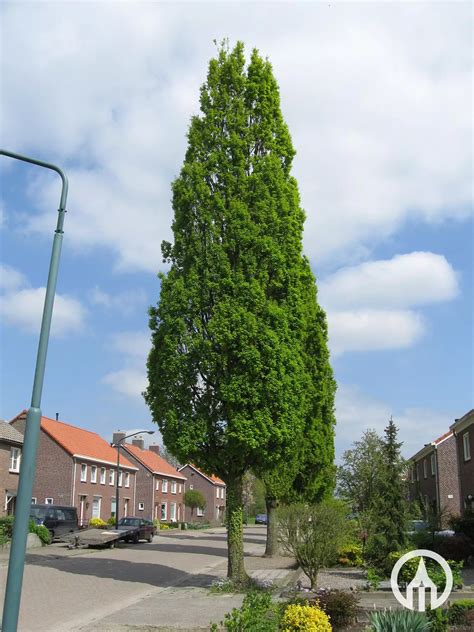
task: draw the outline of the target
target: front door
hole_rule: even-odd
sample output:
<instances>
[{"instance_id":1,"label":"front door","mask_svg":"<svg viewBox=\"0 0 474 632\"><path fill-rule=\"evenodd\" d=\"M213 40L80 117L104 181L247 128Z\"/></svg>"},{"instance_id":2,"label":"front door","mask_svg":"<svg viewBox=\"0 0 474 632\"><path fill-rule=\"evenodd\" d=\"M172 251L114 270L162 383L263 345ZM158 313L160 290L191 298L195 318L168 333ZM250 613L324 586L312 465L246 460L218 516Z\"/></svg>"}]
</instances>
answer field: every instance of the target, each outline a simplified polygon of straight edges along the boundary
<instances>
[{"instance_id":1,"label":"front door","mask_svg":"<svg viewBox=\"0 0 474 632\"><path fill-rule=\"evenodd\" d=\"M80 495L79 510L79 523L82 527L83 526L85 519L85 508L87 496L83 495Z\"/></svg>"},{"instance_id":2,"label":"front door","mask_svg":"<svg viewBox=\"0 0 474 632\"><path fill-rule=\"evenodd\" d=\"M126 498L124 500L124 517L128 516L129 500L130 499Z\"/></svg>"}]
</instances>

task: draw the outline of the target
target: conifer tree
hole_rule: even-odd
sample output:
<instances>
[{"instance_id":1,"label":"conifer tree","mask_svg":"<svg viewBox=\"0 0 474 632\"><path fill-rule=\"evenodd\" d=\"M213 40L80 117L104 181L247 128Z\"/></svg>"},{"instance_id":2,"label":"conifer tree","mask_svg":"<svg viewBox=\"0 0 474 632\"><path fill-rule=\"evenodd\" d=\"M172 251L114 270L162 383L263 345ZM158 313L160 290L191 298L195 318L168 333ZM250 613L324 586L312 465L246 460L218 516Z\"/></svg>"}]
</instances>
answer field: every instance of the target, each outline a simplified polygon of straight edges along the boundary
<instances>
[{"instance_id":1,"label":"conifer tree","mask_svg":"<svg viewBox=\"0 0 474 632\"><path fill-rule=\"evenodd\" d=\"M299 442L308 417L312 377L307 370L304 355L307 297L302 288L302 280L309 270L302 253L303 211L300 206L297 184L290 173L294 151L289 133L281 113L278 87L270 64L254 50L246 68L243 45L239 42L232 51L223 45L216 59L212 59L200 97L201 115L193 117L188 134L188 146L181 172L173 184L173 243L162 243L163 256L171 265L168 274L162 274L159 304L149 311L153 345L147 362L149 385L144 395L168 449L182 462L192 461L206 472L218 474L227 485L228 577L242 584L247 578L243 561L242 493L243 477L249 467L262 472L283 452Z\"/></svg>"}]
</instances>

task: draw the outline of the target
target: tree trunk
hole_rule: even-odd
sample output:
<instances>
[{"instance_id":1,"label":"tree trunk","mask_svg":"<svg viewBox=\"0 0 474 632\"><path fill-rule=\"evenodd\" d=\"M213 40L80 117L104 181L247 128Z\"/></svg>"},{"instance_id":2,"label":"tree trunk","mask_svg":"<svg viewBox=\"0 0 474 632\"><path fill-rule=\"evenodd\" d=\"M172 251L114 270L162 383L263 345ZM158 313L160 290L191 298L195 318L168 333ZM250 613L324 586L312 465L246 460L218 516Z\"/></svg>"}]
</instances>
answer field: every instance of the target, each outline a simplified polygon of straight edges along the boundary
<instances>
[{"instance_id":1,"label":"tree trunk","mask_svg":"<svg viewBox=\"0 0 474 632\"><path fill-rule=\"evenodd\" d=\"M276 516L276 511L278 504L275 500L266 498L267 526L266 546L264 556L267 557L272 557L279 554L278 537L278 526Z\"/></svg>"},{"instance_id":2,"label":"tree trunk","mask_svg":"<svg viewBox=\"0 0 474 632\"><path fill-rule=\"evenodd\" d=\"M243 483L242 476L233 480L226 481L227 485L227 531L228 553L228 578L232 580L235 584L244 585L248 583L249 577L245 570L244 561L243 538L243 503L242 499Z\"/></svg>"}]
</instances>

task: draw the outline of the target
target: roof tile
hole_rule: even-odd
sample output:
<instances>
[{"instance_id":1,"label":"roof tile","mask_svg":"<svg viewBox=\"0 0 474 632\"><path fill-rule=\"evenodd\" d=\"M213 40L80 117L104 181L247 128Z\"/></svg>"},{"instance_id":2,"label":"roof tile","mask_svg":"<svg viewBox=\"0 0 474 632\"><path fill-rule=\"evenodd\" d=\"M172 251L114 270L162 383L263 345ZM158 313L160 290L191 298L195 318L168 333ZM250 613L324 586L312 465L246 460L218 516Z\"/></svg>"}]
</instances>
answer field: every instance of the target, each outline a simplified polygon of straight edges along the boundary
<instances>
[{"instance_id":1,"label":"roof tile","mask_svg":"<svg viewBox=\"0 0 474 632\"><path fill-rule=\"evenodd\" d=\"M122 445L126 450L151 471L158 474L173 477L178 479L187 480L185 476L181 474L162 457L155 453L149 450L143 450L135 445L126 443Z\"/></svg>"}]
</instances>

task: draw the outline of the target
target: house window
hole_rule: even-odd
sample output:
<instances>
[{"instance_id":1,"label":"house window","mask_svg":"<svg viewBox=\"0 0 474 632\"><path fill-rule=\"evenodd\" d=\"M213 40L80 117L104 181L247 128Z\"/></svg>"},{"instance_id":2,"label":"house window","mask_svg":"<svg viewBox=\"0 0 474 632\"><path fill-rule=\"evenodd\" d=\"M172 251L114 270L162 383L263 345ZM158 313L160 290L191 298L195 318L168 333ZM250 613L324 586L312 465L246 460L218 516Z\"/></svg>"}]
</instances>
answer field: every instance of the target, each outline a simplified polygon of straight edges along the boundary
<instances>
[{"instance_id":1,"label":"house window","mask_svg":"<svg viewBox=\"0 0 474 632\"><path fill-rule=\"evenodd\" d=\"M130 474L131 473L127 472L125 474L125 487L128 488L129 488L130 484Z\"/></svg>"},{"instance_id":2,"label":"house window","mask_svg":"<svg viewBox=\"0 0 474 632\"><path fill-rule=\"evenodd\" d=\"M176 486L176 481L171 481L171 492L172 494L176 494L176 490L177 484Z\"/></svg>"},{"instance_id":3,"label":"house window","mask_svg":"<svg viewBox=\"0 0 474 632\"><path fill-rule=\"evenodd\" d=\"M111 500L111 517L116 517L116 499L114 496Z\"/></svg>"},{"instance_id":4,"label":"house window","mask_svg":"<svg viewBox=\"0 0 474 632\"><path fill-rule=\"evenodd\" d=\"M181 495L182 491L182 484L179 484L179 492Z\"/></svg>"},{"instance_id":5,"label":"house window","mask_svg":"<svg viewBox=\"0 0 474 632\"><path fill-rule=\"evenodd\" d=\"M80 478L81 482L87 482L87 465L85 464L81 464L81 476Z\"/></svg>"},{"instance_id":6,"label":"house window","mask_svg":"<svg viewBox=\"0 0 474 632\"><path fill-rule=\"evenodd\" d=\"M435 474L435 456L433 453L431 456L431 475L434 476Z\"/></svg>"},{"instance_id":7,"label":"house window","mask_svg":"<svg viewBox=\"0 0 474 632\"><path fill-rule=\"evenodd\" d=\"M124 501L124 517L127 517L129 512L129 498L125 498Z\"/></svg>"},{"instance_id":8,"label":"house window","mask_svg":"<svg viewBox=\"0 0 474 632\"><path fill-rule=\"evenodd\" d=\"M225 497L225 490L224 486L221 490L221 498L224 499Z\"/></svg>"},{"instance_id":9,"label":"house window","mask_svg":"<svg viewBox=\"0 0 474 632\"><path fill-rule=\"evenodd\" d=\"M171 503L170 506L170 521L172 522L176 522L176 511L177 507L176 503Z\"/></svg>"},{"instance_id":10,"label":"house window","mask_svg":"<svg viewBox=\"0 0 474 632\"><path fill-rule=\"evenodd\" d=\"M419 471L419 464L417 464L416 467L416 480L418 481L420 480Z\"/></svg>"},{"instance_id":11,"label":"house window","mask_svg":"<svg viewBox=\"0 0 474 632\"><path fill-rule=\"evenodd\" d=\"M193 484L190 484L189 487L190 490L193 490Z\"/></svg>"},{"instance_id":12,"label":"house window","mask_svg":"<svg viewBox=\"0 0 474 632\"><path fill-rule=\"evenodd\" d=\"M204 516L204 512L203 508L199 507L198 506L196 513L197 516L200 517Z\"/></svg>"},{"instance_id":13,"label":"house window","mask_svg":"<svg viewBox=\"0 0 474 632\"><path fill-rule=\"evenodd\" d=\"M50 505L54 504L54 499L50 497L46 497L48 498L45 498L45 504Z\"/></svg>"},{"instance_id":14,"label":"house window","mask_svg":"<svg viewBox=\"0 0 474 632\"><path fill-rule=\"evenodd\" d=\"M10 455L10 460L9 471L12 472L20 472L21 452L20 448L12 447L11 446Z\"/></svg>"},{"instance_id":15,"label":"house window","mask_svg":"<svg viewBox=\"0 0 474 632\"><path fill-rule=\"evenodd\" d=\"M216 489L216 497L219 498L220 498L220 489L218 486Z\"/></svg>"},{"instance_id":16,"label":"house window","mask_svg":"<svg viewBox=\"0 0 474 632\"><path fill-rule=\"evenodd\" d=\"M471 458L470 446L469 437L469 432L465 432L463 436L463 445L464 457L464 461L469 461Z\"/></svg>"},{"instance_id":17,"label":"house window","mask_svg":"<svg viewBox=\"0 0 474 632\"><path fill-rule=\"evenodd\" d=\"M161 503L161 520L166 520L167 518L167 503L165 502L163 503Z\"/></svg>"},{"instance_id":18,"label":"house window","mask_svg":"<svg viewBox=\"0 0 474 632\"><path fill-rule=\"evenodd\" d=\"M36 497L32 497L31 502L33 504L37 504L37 499Z\"/></svg>"},{"instance_id":19,"label":"house window","mask_svg":"<svg viewBox=\"0 0 474 632\"><path fill-rule=\"evenodd\" d=\"M92 510L92 518L100 518L101 510L101 497L95 496L93 497Z\"/></svg>"},{"instance_id":20,"label":"house window","mask_svg":"<svg viewBox=\"0 0 474 632\"><path fill-rule=\"evenodd\" d=\"M109 475L109 485L114 485L115 477L115 470L111 469L110 468Z\"/></svg>"},{"instance_id":21,"label":"house window","mask_svg":"<svg viewBox=\"0 0 474 632\"><path fill-rule=\"evenodd\" d=\"M120 470L118 474L118 483L119 487L122 487L123 478L123 474L121 470Z\"/></svg>"},{"instance_id":22,"label":"house window","mask_svg":"<svg viewBox=\"0 0 474 632\"><path fill-rule=\"evenodd\" d=\"M91 483L96 483L97 481L97 467L93 465L91 467Z\"/></svg>"},{"instance_id":23,"label":"house window","mask_svg":"<svg viewBox=\"0 0 474 632\"><path fill-rule=\"evenodd\" d=\"M156 491L159 491L159 479L156 479L156 485L155 487Z\"/></svg>"},{"instance_id":24,"label":"house window","mask_svg":"<svg viewBox=\"0 0 474 632\"><path fill-rule=\"evenodd\" d=\"M162 491L163 493L167 493L168 489L168 481L164 479L163 478L162 485Z\"/></svg>"},{"instance_id":25,"label":"house window","mask_svg":"<svg viewBox=\"0 0 474 632\"><path fill-rule=\"evenodd\" d=\"M144 502L140 502L139 501L138 506L139 511L143 511L144 509Z\"/></svg>"},{"instance_id":26,"label":"house window","mask_svg":"<svg viewBox=\"0 0 474 632\"><path fill-rule=\"evenodd\" d=\"M428 478L427 477L427 461L428 460L424 459L423 464L423 471L424 479Z\"/></svg>"},{"instance_id":27,"label":"house window","mask_svg":"<svg viewBox=\"0 0 474 632\"><path fill-rule=\"evenodd\" d=\"M106 468L104 467L102 467L100 473L100 484L106 485Z\"/></svg>"}]
</instances>

